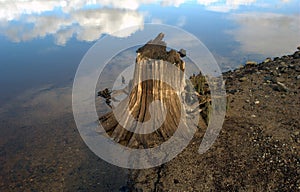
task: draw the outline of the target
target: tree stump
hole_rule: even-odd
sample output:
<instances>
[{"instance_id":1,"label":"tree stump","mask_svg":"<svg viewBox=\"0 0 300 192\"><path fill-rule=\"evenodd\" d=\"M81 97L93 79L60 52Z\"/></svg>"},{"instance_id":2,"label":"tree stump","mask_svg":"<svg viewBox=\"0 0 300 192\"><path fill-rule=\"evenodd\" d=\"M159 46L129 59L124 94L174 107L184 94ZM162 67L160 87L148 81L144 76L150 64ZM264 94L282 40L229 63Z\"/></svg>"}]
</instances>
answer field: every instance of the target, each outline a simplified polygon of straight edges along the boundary
<instances>
[{"instance_id":1,"label":"tree stump","mask_svg":"<svg viewBox=\"0 0 300 192\"><path fill-rule=\"evenodd\" d=\"M123 100L110 112L99 118L99 121L110 137L120 144L133 148L147 148L156 146L170 138L178 127L180 121L186 123L186 109L182 108L181 97L185 90L186 84L184 75L185 63L180 56L185 56L185 52L178 52L172 49L167 52L166 43L162 40L165 35L161 33L153 40L151 40L142 47L137 50L137 54L134 75L129 90L131 90L127 98ZM202 118L202 125L206 126Z\"/></svg>"}]
</instances>

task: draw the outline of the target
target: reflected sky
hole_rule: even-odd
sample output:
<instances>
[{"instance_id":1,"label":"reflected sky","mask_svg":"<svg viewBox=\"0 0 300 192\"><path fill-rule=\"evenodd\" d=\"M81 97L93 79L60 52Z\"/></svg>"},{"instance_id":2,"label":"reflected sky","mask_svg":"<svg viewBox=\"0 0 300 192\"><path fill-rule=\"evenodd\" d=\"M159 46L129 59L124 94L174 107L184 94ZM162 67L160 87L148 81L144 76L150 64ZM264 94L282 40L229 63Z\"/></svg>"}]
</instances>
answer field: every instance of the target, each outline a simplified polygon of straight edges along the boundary
<instances>
[{"instance_id":1,"label":"reflected sky","mask_svg":"<svg viewBox=\"0 0 300 192\"><path fill-rule=\"evenodd\" d=\"M17 94L26 89L45 84L60 84L72 81L77 67L84 54L93 43L104 35L108 34L123 38L143 29L144 23L156 23L172 25L182 28L198 37L212 52L223 70L231 70L248 60L260 61L267 57L273 57L291 53L300 45L300 0L294 0L203 0L125 0L121 1L111 0L86 0L56 1L30 0L24 1L0 0L0 55L1 59L0 70L0 85L6 89L6 94L0 96L2 102L10 98L12 94ZM133 26L125 33L117 33L118 30Z\"/></svg>"}]
</instances>

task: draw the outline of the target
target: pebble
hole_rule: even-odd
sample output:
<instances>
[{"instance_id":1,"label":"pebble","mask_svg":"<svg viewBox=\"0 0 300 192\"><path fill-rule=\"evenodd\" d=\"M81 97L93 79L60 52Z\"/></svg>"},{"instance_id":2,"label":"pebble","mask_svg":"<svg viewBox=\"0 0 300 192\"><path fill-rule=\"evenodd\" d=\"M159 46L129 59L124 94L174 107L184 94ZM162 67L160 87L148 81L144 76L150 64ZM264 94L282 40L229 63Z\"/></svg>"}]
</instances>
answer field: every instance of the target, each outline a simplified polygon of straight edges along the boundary
<instances>
[{"instance_id":1,"label":"pebble","mask_svg":"<svg viewBox=\"0 0 300 192\"><path fill-rule=\"evenodd\" d=\"M288 89L283 83L277 82L277 84L271 85L271 86L274 91L283 92L287 92L288 90Z\"/></svg>"},{"instance_id":2,"label":"pebble","mask_svg":"<svg viewBox=\"0 0 300 192\"><path fill-rule=\"evenodd\" d=\"M282 82L280 83L285 82L285 79L281 77L277 77L279 78L276 78L277 82Z\"/></svg>"},{"instance_id":3,"label":"pebble","mask_svg":"<svg viewBox=\"0 0 300 192\"><path fill-rule=\"evenodd\" d=\"M232 89L228 91L228 93L233 94L234 94L239 91L236 89Z\"/></svg>"},{"instance_id":4,"label":"pebble","mask_svg":"<svg viewBox=\"0 0 300 192\"><path fill-rule=\"evenodd\" d=\"M297 66L291 64L287 66L291 69L295 69L296 67Z\"/></svg>"},{"instance_id":5,"label":"pebble","mask_svg":"<svg viewBox=\"0 0 300 192\"><path fill-rule=\"evenodd\" d=\"M242 82L247 80L247 78L245 77L243 77L238 80Z\"/></svg>"},{"instance_id":6,"label":"pebble","mask_svg":"<svg viewBox=\"0 0 300 192\"><path fill-rule=\"evenodd\" d=\"M257 62L253 61L248 61L247 60L246 65L257 65Z\"/></svg>"},{"instance_id":7,"label":"pebble","mask_svg":"<svg viewBox=\"0 0 300 192\"><path fill-rule=\"evenodd\" d=\"M286 73L288 71L286 67L281 67L279 70L280 73Z\"/></svg>"},{"instance_id":8,"label":"pebble","mask_svg":"<svg viewBox=\"0 0 300 192\"><path fill-rule=\"evenodd\" d=\"M274 81L273 77L269 76L265 76L264 79L264 81L269 82L267 83L273 82L274 82Z\"/></svg>"},{"instance_id":9,"label":"pebble","mask_svg":"<svg viewBox=\"0 0 300 192\"><path fill-rule=\"evenodd\" d=\"M276 76L278 76L279 73L276 71L271 71L271 75Z\"/></svg>"},{"instance_id":10,"label":"pebble","mask_svg":"<svg viewBox=\"0 0 300 192\"><path fill-rule=\"evenodd\" d=\"M296 78L298 81L300 79L300 75L299 74Z\"/></svg>"},{"instance_id":11,"label":"pebble","mask_svg":"<svg viewBox=\"0 0 300 192\"><path fill-rule=\"evenodd\" d=\"M272 59L270 58L266 58L263 63L267 63L272 61Z\"/></svg>"},{"instance_id":12,"label":"pebble","mask_svg":"<svg viewBox=\"0 0 300 192\"><path fill-rule=\"evenodd\" d=\"M296 59L300 58L300 51L298 51L294 53L293 58Z\"/></svg>"},{"instance_id":13,"label":"pebble","mask_svg":"<svg viewBox=\"0 0 300 192\"><path fill-rule=\"evenodd\" d=\"M284 67L288 67L288 65L286 65L286 63L282 61L281 63L280 61L280 65Z\"/></svg>"},{"instance_id":14,"label":"pebble","mask_svg":"<svg viewBox=\"0 0 300 192\"><path fill-rule=\"evenodd\" d=\"M236 68L239 69L243 69L244 67L244 65L240 65Z\"/></svg>"},{"instance_id":15,"label":"pebble","mask_svg":"<svg viewBox=\"0 0 300 192\"><path fill-rule=\"evenodd\" d=\"M288 89L283 83L279 82L277 82L277 86L278 84L282 90L286 92L287 90L288 92Z\"/></svg>"},{"instance_id":16,"label":"pebble","mask_svg":"<svg viewBox=\"0 0 300 192\"><path fill-rule=\"evenodd\" d=\"M253 114L253 115L250 116L253 118L255 118L257 116Z\"/></svg>"},{"instance_id":17,"label":"pebble","mask_svg":"<svg viewBox=\"0 0 300 192\"><path fill-rule=\"evenodd\" d=\"M261 102L257 100L258 101L253 102L256 104L259 104Z\"/></svg>"},{"instance_id":18,"label":"pebble","mask_svg":"<svg viewBox=\"0 0 300 192\"><path fill-rule=\"evenodd\" d=\"M178 179L174 179L174 184L178 184L179 182L179 180Z\"/></svg>"}]
</instances>

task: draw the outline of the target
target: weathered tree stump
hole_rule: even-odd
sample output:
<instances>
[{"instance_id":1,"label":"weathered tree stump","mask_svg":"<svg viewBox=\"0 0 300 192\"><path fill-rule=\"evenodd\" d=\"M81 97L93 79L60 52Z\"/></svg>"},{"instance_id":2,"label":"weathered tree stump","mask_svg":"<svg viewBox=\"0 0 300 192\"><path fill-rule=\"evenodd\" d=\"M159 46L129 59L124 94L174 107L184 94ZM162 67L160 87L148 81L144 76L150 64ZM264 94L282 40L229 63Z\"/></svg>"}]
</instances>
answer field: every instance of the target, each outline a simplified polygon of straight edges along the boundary
<instances>
[{"instance_id":1,"label":"weathered tree stump","mask_svg":"<svg viewBox=\"0 0 300 192\"><path fill-rule=\"evenodd\" d=\"M108 134L117 142L123 145L135 148L141 147L146 148L153 147L165 141L172 136L178 127L180 120L186 123L186 109L182 108L180 97L184 93L186 84L183 73L185 69L185 63L180 57L186 55L185 51L178 52L172 49L168 52L166 48L166 44L163 40L164 34L160 33L155 39L150 41L142 47L137 50L137 54L134 75L130 89L131 91L126 99L122 101L110 112L99 118L100 122ZM206 126L204 121L200 118L200 124Z\"/></svg>"}]
</instances>

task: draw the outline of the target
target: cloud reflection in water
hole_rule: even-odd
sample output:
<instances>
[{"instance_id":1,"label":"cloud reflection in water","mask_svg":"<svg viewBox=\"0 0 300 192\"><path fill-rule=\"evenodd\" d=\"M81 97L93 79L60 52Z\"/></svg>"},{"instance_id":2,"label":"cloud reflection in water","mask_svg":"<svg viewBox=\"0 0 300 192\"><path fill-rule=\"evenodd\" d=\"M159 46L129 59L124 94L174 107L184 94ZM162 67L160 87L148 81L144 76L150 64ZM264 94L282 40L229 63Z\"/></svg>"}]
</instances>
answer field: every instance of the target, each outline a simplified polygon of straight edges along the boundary
<instances>
[{"instance_id":1,"label":"cloud reflection in water","mask_svg":"<svg viewBox=\"0 0 300 192\"><path fill-rule=\"evenodd\" d=\"M108 34L120 37L127 37L143 27L147 14L153 23L174 23L173 21L167 21L165 15L152 15L152 10L145 12L138 10L144 5L157 5L157 9L161 6L178 7L184 4L189 4L198 5L196 16L189 16L189 13L183 13L178 8L174 14L175 24L180 27L185 27L187 23L193 21L192 25L198 27L201 23L201 11L209 10L216 12L229 12L228 15L232 14L231 19L239 25L236 29L223 28L233 36L232 42L236 41L240 43L242 51L251 53L267 55L279 55L293 51L299 42L299 13L296 15L290 15L275 13L267 13L256 12L257 8L264 6L268 7L272 7L274 12L279 8L274 8L280 5L287 5L293 1L286 0L267 1L255 0L196 0L192 1L188 0L115 0L63 0L59 1L51 0L47 1L39 0L0 0L0 33L15 42L27 41L38 38L43 38L50 35L54 37L56 45L65 45L69 39L73 37L80 41L95 41L104 34ZM242 8L247 7L251 7L255 12L241 13ZM121 34L115 32L132 26L137 26ZM239 10L234 14L230 13ZM215 29L206 29L209 31Z\"/></svg>"},{"instance_id":2,"label":"cloud reflection in water","mask_svg":"<svg viewBox=\"0 0 300 192\"><path fill-rule=\"evenodd\" d=\"M121 37L125 37L142 28L144 22L143 15L135 11L129 10L108 9L102 9L80 10L71 12L68 16L44 15L30 15L23 19L19 25L9 25L2 27L5 35L11 40L15 42L26 41L36 38L42 38L48 35L54 35L57 45L64 45L72 36L76 36L77 39L81 41L93 41L98 39L103 34L111 34L122 29L134 26L138 26L133 28L125 33L114 35Z\"/></svg>"},{"instance_id":3,"label":"cloud reflection in water","mask_svg":"<svg viewBox=\"0 0 300 192\"><path fill-rule=\"evenodd\" d=\"M258 54L272 56L278 56L294 52L295 48L299 46L300 40L299 32L300 30L300 19L299 15L288 15L269 13L245 13L241 14L233 14L230 18L238 24L237 28L229 31L229 33L233 35L233 37L236 41L240 43L240 48L239 52L242 51L246 53Z\"/></svg>"}]
</instances>

